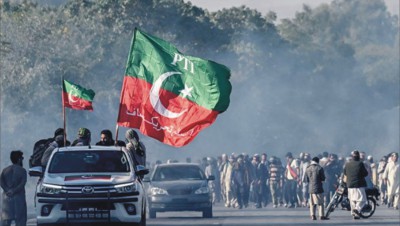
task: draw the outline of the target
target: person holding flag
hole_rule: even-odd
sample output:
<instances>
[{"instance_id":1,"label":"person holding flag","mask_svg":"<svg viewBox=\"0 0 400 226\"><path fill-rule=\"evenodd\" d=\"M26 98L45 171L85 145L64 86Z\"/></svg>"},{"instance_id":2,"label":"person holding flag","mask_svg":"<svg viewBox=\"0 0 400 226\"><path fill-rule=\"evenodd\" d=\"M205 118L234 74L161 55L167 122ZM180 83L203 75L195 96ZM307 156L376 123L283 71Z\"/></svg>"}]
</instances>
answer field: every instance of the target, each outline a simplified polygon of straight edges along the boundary
<instances>
[{"instance_id":1,"label":"person holding flag","mask_svg":"<svg viewBox=\"0 0 400 226\"><path fill-rule=\"evenodd\" d=\"M66 131L66 116L65 109L66 107L71 108L77 110L86 110L93 111L92 103L95 95L94 91L90 89L86 89L80 86L64 79L62 79L62 93L63 115L64 131ZM79 145L90 145L91 134L89 130L85 128L80 128L78 132L78 137L72 144L72 146ZM64 146L66 146L66 133L64 133Z\"/></svg>"},{"instance_id":2,"label":"person holding flag","mask_svg":"<svg viewBox=\"0 0 400 226\"><path fill-rule=\"evenodd\" d=\"M212 61L185 55L178 51L176 47L164 40L135 29L125 73L121 94L117 125L132 128L137 128L144 134L172 146L180 147L189 143L203 129L211 125L219 114L225 111L229 105L229 96L231 92L230 75L230 70L225 66Z\"/></svg>"}]
</instances>

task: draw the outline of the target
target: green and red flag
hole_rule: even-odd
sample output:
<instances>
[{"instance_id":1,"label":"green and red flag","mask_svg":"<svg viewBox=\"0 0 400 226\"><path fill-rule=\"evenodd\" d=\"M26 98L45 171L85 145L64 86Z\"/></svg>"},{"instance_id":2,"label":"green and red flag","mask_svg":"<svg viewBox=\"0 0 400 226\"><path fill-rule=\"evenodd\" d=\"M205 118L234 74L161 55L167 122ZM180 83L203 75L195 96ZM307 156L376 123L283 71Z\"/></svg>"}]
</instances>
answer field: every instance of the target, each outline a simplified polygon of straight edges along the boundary
<instances>
[{"instance_id":1,"label":"green and red flag","mask_svg":"<svg viewBox=\"0 0 400 226\"><path fill-rule=\"evenodd\" d=\"M86 110L93 111L92 102L95 95L94 91L90 89L86 89L78 85L73 83L66 80L63 80L63 93L62 91L63 106L66 107L79 110Z\"/></svg>"},{"instance_id":2,"label":"green and red flag","mask_svg":"<svg viewBox=\"0 0 400 226\"><path fill-rule=\"evenodd\" d=\"M164 40L135 29L125 73L121 95L117 124L121 126L138 129L144 134L170 145L179 147L187 144L192 141L201 130L209 126L215 121L218 114L223 112L229 107L231 88L230 79L230 70L225 66L212 61L185 55L178 51L176 47Z\"/></svg>"}]
</instances>

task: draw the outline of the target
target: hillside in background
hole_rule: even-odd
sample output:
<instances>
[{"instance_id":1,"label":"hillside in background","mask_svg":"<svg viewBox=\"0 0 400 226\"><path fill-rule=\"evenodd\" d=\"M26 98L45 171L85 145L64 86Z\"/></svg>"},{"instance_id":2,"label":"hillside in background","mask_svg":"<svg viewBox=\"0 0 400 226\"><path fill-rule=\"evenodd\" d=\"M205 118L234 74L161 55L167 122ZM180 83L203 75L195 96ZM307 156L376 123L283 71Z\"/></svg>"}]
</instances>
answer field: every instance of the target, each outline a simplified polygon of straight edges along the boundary
<instances>
[{"instance_id":1,"label":"hillside in background","mask_svg":"<svg viewBox=\"0 0 400 226\"><path fill-rule=\"evenodd\" d=\"M295 18L276 23L276 15L272 12L265 16L257 11L244 7L226 9L211 13L181 0L136 0L128 1L106 0L91 1L73 0L55 6L45 6L27 1L18 4L5 1L1 4L0 58L1 82L1 163L8 163L9 150L22 149L28 157L36 140L52 136L55 129L62 126L61 87L61 76L96 92L93 112L67 110L67 131L69 140L74 140L79 127L88 127L92 132L92 144L99 139L101 129L115 129L121 87L131 39L135 27L169 41L185 54L206 58L227 65L231 70L233 87L230 106L211 127L204 130L191 144L179 149L173 148L147 137L141 136L147 148L150 161L169 158L200 157L225 153L259 153L264 152L281 157L288 151L295 153L308 152L315 154L325 151L348 155L352 149L360 149L379 158L390 151L399 151L399 19L388 12L383 1L335 0L330 4L312 8L306 6L298 11ZM126 128L122 128L119 135L122 140Z\"/></svg>"}]
</instances>

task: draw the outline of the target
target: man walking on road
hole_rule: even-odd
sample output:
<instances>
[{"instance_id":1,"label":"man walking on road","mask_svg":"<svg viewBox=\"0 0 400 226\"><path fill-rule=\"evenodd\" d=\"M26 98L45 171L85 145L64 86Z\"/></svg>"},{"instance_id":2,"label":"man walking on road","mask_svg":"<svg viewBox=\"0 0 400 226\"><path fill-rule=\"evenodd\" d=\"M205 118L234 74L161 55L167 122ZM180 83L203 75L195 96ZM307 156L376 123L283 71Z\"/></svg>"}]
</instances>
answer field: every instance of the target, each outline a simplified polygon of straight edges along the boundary
<instances>
[{"instance_id":1,"label":"man walking on road","mask_svg":"<svg viewBox=\"0 0 400 226\"><path fill-rule=\"evenodd\" d=\"M327 220L330 218L326 218L324 212L324 198L323 194L324 192L323 187L323 183L321 182L325 181L325 177L324 170L319 164L319 159L318 157L314 157L311 162L309 166L307 168L305 174L305 179L308 184L309 184L310 202L310 212L311 218L312 220L316 220L315 212L316 208L317 205L318 207L318 211L320 220Z\"/></svg>"},{"instance_id":2,"label":"man walking on road","mask_svg":"<svg viewBox=\"0 0 400 226\"><path fill-rule=\"evenodd\" d=\"M285 179L285 183L284 187L285 197L286 203L288 208L293 208L297 206L297 193L296 191L299 178L300 174L300 170L299 165L296 159L294 159L292 154L293 153L289 152L286 154L287 166L286 164Z\"/></svg>"},{"instance_id":3,"label":"man walking on road","mask_svg":"<svg viewBox=\"0 0 400 226\"><path fill-rule=\"evenodd\" d=\"M388 207L392 207L396 210L398 210L399 204L400 182L400 166L398 160L398 153L392 153L390 157L391 161L387 164L386 168L383 174L383 177L387 185L388 201Z\"/></svg>"},{"instance_id":4,"label":"man walking on road","mask_svg":"<svg viewBox=\"0 0 400 226\"><path fill-rule=\"evenodd\" d=\"M0 177L1 183L1 187L3 190L2 206L1 217L3 226L10 226L12 221L15 220L15 226L26 226L27 220L27 209L25 191L25 187L27 180L27 174L26 170L22 167L23 157L23 152L19 151L11 151L10 158L13 164L5 168L2 172Z\"/></svg>"},{"instance_id":5,"label":"man walking on road","mask_svg":"<svg viewBox=\"0 0 400 226\"><path fill-rule=\"evenodd\" d=\"M346 163L343 173L346 178L346 182L348 189L348 196L350 201L351 207L351 213L354 219L360 219L359 214L366 203L367 197L365 192L365 188L367 185L365 178L368 174L368 173L362 161L360 161L360 152L356 150L352 152L352 160Z\"/></svg>"}]
</instances>

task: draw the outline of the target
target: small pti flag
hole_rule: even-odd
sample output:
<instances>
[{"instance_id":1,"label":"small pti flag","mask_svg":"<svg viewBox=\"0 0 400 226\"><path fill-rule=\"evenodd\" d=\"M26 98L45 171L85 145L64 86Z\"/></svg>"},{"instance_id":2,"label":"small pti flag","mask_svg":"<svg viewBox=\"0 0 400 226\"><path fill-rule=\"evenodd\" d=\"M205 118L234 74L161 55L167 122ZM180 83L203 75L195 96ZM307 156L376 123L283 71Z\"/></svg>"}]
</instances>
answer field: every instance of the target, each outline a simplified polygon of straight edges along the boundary
<instances>
[{"instance_id":1,"label":"small pti flag","mask_svg":"<svg viewBox=\"0 0 400 226\"><path fill-rule=\"evenodd\" d=\"M215 121L218 114L223 112L229 107L231 88L230 79L230 70L225 66L212 61L185 55L178 51L176 47L164 40L135 29L134 37L133 37L120 97L120 105L117 124L124 127L137 128L144 134L154 138L166 144L179 147L187 144L192 141L201 130L209 126Z\"/></svg>"},{"instance_id":2,"label":"small pti flag","mask_svg":"<svg viewBox=\"0 0 400 226\"><path fill-rule=\"evenodd\" d=\"M95 95L94 91L90 89L86 89L78 85L73 83L66 80L63 80L63 106L66 107L78 110L86 110L93 111L92 102Z\"/></svg>"}]
</instances>

